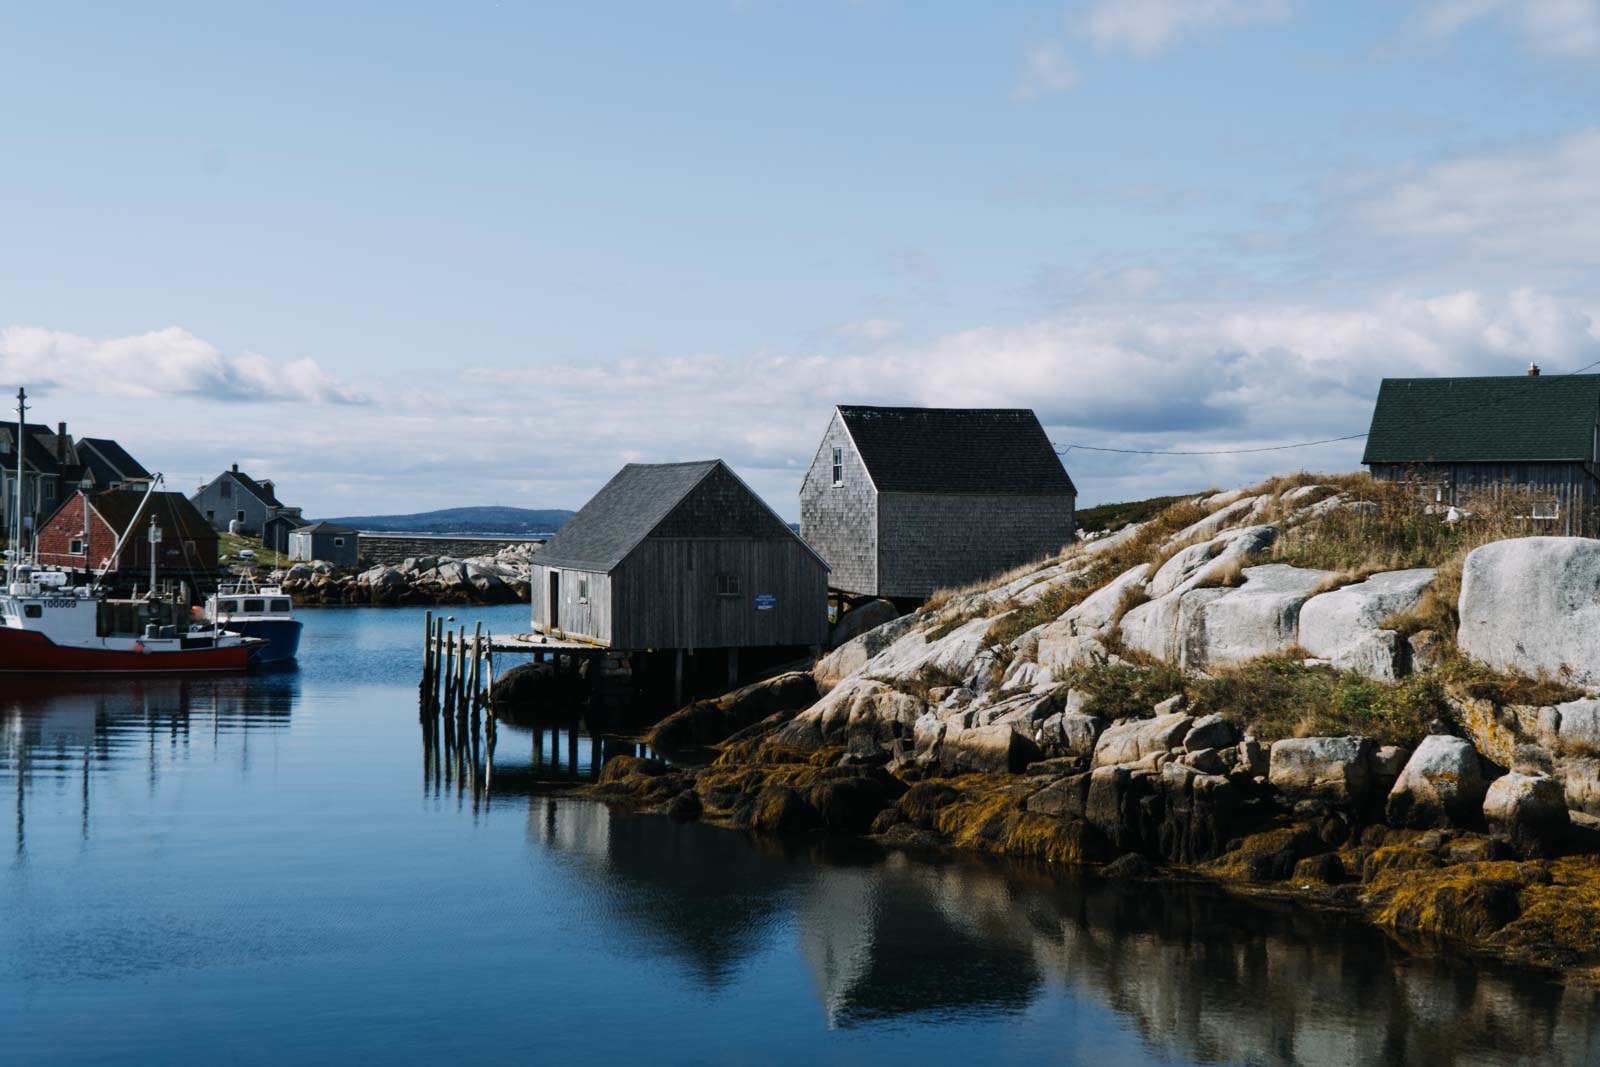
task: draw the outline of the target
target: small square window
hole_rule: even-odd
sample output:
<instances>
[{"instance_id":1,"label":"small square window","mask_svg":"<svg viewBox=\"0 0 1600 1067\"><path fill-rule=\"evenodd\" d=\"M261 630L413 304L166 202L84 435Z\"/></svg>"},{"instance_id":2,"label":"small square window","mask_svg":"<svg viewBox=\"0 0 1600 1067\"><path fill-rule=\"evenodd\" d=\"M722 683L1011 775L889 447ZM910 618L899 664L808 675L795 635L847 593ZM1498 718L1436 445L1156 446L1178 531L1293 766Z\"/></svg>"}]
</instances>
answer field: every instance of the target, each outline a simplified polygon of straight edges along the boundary
<instances>
[{"instance_id":1,"label":"small square window","mask_svg":"<svg viewBox=\"0 0 1600 1067\"><path fill-rule=\"evenodd\" d=\"M722 597L733 597L740 595L740 581L738 575L728 574L718 574L717 579L717 596Z\"/></svg>"},{"instance_id":2,"label":"small square window","mask_svg":"<svg viewBox=\"0 0 1600 1067\"><path fill-rule=\"evenodd\" d=\"M79 555L84 552L83 541L80 539L72 539L69 544L69 554L75 555Z\"/></svg>"},{"instance_id":3,"label":"small square window","mask_svg":"<svg viewBox=\"0 0 1600 1067\"><path fill-rule=\"evenodd\" d=\"M335 547L344 547L345 543L345 539L342 537L334 537L334 543Z\"/></svg>"},{"instance_id":4,"label":"small square window","mask_svg":"<svg viewBox=\"0 0 1600 1067\"><path fill-rule=\"evenodd\" d=\"M34 604L29 604L24 606L24 615L26 618L37 619L42 617L42 606Z\"/></svg>"},{"instance_id":5,"label":"small square window","mask_svg":"<svg viewBox=\"0 0 1600 1067\"><path fill-rule=\"evenodd\" d=\"M589 596L589 580L585 577L581 577L578 582L578 598L580 603L586 603Z\"/></svg>"},{"instance_id":6,"label":"small square window","mask_svg":"<svg viewBox=\"0 0 1600 1067\"><path fill-rule=\"evenodd\" d=\"M1536 502L1532 509L1532 518L1536 520L1555 520L1559 518L1559 501L1546 500L1542 502Z\"/></svg>"},{"instance_id":7,"label":"small square window","mask_svg":"<svg viewBox=\"0 0 1600 1067\"><path fill-rule=\"evenodd\" d=\"M843 447L833 447L832 452L832 485L838 487L843 485Z\"/></svg>"}]
</instances>

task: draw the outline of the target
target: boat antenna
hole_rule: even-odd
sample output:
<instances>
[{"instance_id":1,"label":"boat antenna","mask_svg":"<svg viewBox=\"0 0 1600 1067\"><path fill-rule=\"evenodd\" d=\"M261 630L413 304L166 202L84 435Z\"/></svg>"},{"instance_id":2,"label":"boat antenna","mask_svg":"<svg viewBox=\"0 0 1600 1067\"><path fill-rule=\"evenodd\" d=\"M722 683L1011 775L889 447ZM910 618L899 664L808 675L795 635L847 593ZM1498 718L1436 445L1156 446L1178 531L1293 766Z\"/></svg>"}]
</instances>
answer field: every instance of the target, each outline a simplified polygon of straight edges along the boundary
<instances>
[{"instance_id":1,"label":"boat antenna","mask_svg":"<svg viewBox=\"0 0 1600 1067\"><path fill-rule=\"evenodd\" d=\"M23 528L22 514L23 498L25 414L27 405L25 388L19 387L18 398L18 427L15 445L17 456L16 491L16 504L13 519L13 533L10 540L7 568L7 587L15 581L15 572L20 560Z\"/></svg>"}]
</instances>

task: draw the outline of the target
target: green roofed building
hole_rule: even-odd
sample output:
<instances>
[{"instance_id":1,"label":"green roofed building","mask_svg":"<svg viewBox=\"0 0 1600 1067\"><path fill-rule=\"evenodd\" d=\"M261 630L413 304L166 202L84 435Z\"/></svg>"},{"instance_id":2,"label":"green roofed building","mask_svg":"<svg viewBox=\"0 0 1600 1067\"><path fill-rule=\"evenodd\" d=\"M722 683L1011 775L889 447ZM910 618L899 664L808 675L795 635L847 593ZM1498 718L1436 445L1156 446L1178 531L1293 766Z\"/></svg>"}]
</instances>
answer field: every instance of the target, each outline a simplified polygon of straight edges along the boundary
<instances>
[{"instance_id":1,"label":"green roofed building","mask_svg":"<svg viewBox=\"0 0 1600 1067\"><path fill-rule=\"evenodd\" d=\"M1548 525L1550 534L1594 536L1600 529L1595 517L1600 505L1600 375L1541 376L1536 365L1525 376L1383 379L1362 459L1376 480L1417 482L1429 501L1472 510L1474 500L1496 498L1514 500L1529 520Z\"/></svg>"}]
</instances>

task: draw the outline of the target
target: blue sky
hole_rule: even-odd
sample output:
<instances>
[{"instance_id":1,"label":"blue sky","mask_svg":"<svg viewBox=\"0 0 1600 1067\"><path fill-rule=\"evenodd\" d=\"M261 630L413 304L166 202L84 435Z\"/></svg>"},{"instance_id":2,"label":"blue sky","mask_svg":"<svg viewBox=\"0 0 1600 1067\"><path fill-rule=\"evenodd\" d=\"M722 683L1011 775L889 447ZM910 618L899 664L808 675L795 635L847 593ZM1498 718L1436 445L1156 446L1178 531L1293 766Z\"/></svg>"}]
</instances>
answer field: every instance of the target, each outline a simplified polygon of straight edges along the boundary
<instances>
[{"instance_id":1,"label":"blue sky","mask_svg":"<svg viewBox=\"0 0 1600 1067\"><path fill-rule=\"evenodd\" d=\"M724 456L788 516L833 402L1033 406L1058 441L1135 448L1249 447L1362 431L1383 374L1519 373L1532 358L1554 372L1600 359L1600 0L1427 0L1330 4L1291 0L1147 0L974 4L856 0L659 0L653 3L374 5L8 5L0 8L0 386L30 385L41 419L116 437L184 488L238 459L315 515L486 503L576 507L622 462ZM1289 467L1353 468L1360 442L1287 453L1210 459L1070 453L1083 504L1236 483Z\"/></svg>"}]
</instances>

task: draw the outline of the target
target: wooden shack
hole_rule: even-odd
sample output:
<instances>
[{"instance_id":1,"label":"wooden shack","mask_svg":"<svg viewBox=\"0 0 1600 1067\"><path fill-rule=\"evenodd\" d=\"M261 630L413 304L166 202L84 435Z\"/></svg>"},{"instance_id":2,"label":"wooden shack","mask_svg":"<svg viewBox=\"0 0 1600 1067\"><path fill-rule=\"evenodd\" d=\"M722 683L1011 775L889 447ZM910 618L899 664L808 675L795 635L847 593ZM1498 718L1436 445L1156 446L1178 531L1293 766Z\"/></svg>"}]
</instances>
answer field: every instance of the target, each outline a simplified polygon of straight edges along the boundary
<instances>
[{"instance_id":1,"label":"wooden shack","mask_svg":"<svg viewBox=\"0 0 1600 1067\"><path fill-rule=\"evenodd\" d=\"M1521 516L1550 534L1593 537L1600 532L1600 375L1540 375L1536 365L1525 376L1383 379L1362 458L1376 480L1414 482L1426 502L1469 510L1510 503Z\"/></svg>"},{"instance_id":2,"label":"wooden shack","mask_svg":"<svg viewBox=\"0 0 1600 1067\"><path fill-rule=\"evenodd\" d=\"M694 650L823 645L827 632L827 564L721 460L625 466L546 544L532 565L532 621L535 631L621 650Z\"/></svg>"},{"instance_id":3,"label":"wooden shack","mask_svg":"<svg viewBox=\"0 0 1600 1067\"><path fill-rule=\"evenodd\" d=\"M977 582L1056 553L1074 539L1076 489L1033 411L1024 409L934 409L837 406L801 487L801 534L830 565L832 587L844 594L918 602L938 590Z\"/></svg>"}]
</instances>

